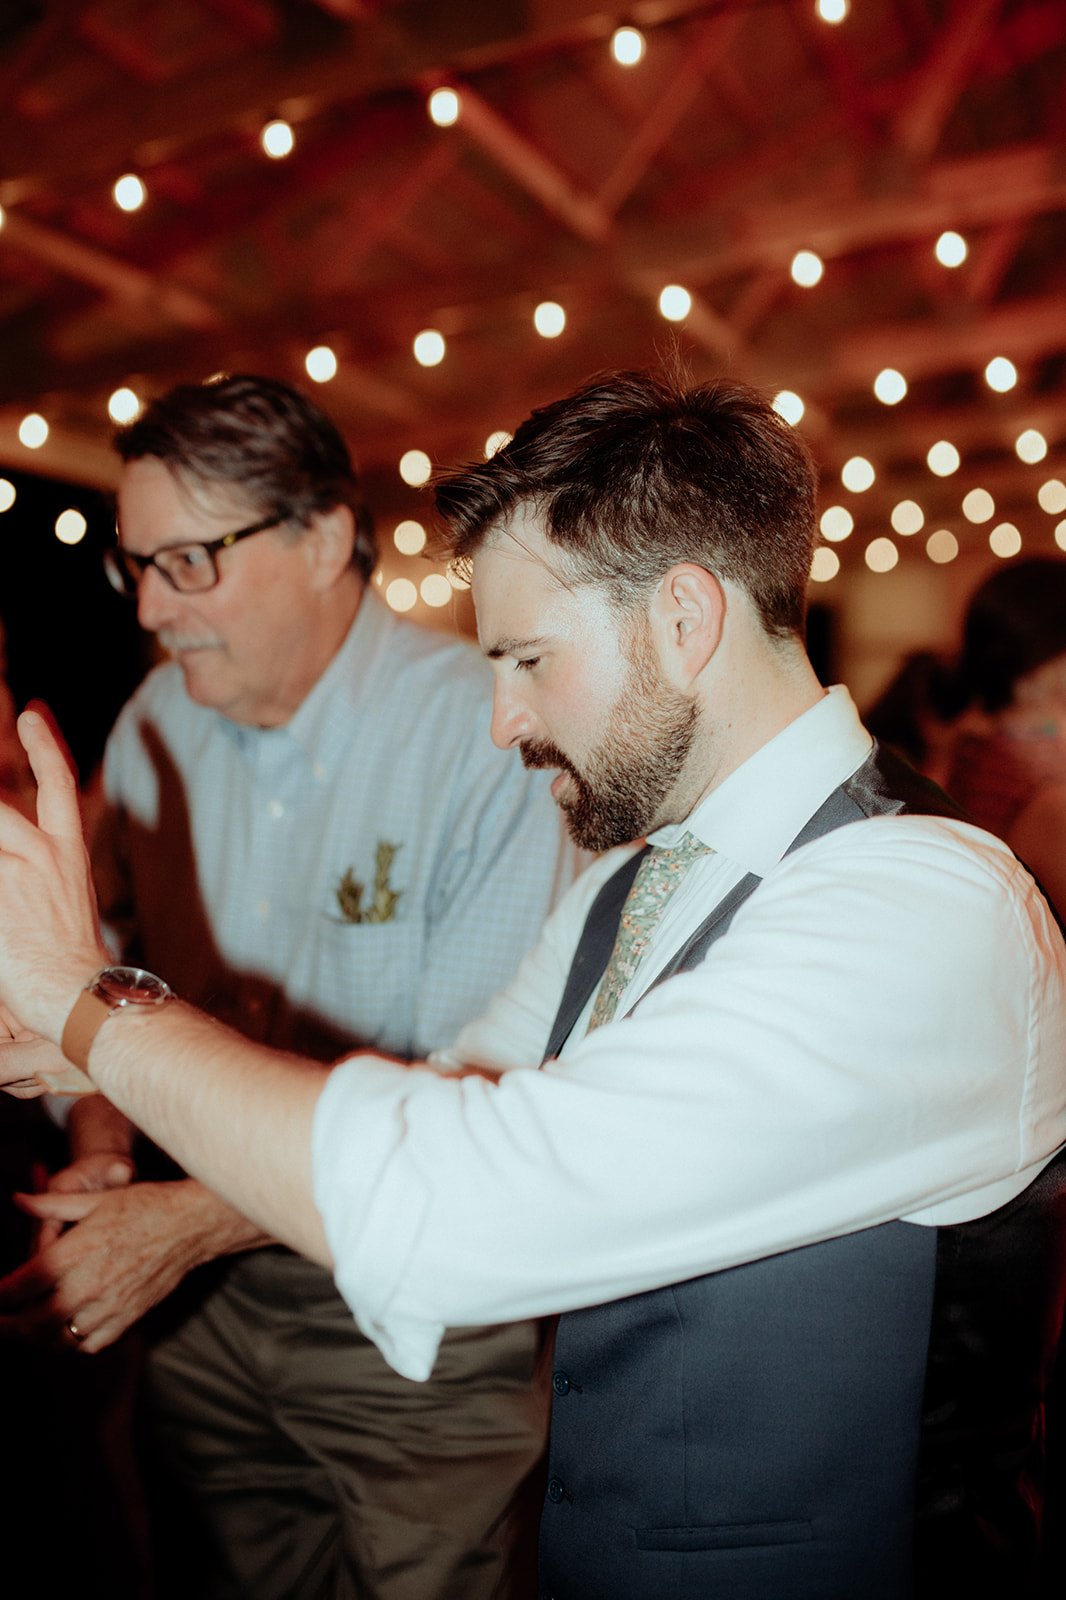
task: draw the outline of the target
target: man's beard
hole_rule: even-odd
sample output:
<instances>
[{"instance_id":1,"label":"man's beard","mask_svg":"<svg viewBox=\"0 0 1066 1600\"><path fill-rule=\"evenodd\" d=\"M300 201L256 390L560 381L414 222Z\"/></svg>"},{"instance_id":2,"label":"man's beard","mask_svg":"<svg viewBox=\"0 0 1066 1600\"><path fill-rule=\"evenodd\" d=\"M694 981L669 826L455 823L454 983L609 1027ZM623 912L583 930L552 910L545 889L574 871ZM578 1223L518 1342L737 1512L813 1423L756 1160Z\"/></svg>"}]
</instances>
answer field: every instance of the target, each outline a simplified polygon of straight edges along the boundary
<instances>
[{"instance_id":1,"label":"man's beard","mask_svg":"<svg viewBox=\"0 0 1066 1600\"><path fill-rule=\"evenodd\" d=\"M528 741L520 745L522 760L530 768L559 768L569 775L577 796L560 801L572 839L581 848L598 852L643 836L661 823L660 808L682 772L693 742L698 721L697 703L665 682L646 641L638 636L629 652L631 666L625 687L611 711L604 737L579 772L557 746L547 741Z\"/></svg>"}]
</instances>

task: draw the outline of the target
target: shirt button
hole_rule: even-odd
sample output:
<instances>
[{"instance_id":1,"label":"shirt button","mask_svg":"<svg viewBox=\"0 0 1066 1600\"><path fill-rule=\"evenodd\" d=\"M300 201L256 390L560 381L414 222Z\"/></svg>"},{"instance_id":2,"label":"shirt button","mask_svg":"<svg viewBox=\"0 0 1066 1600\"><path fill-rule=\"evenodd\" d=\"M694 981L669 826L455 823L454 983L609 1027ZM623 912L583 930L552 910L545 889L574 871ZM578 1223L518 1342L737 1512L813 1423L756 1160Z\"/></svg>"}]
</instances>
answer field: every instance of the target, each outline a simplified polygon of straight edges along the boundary
<instances>
[{"instance_id":1,"label":"shirt button","mask_svg":"<svg viewBox=\"0 0 1066 1600\"><path fill-rule=\"evenodd\" d=\"M547 1487L547 1494L550 1501L555 1504L559 1503L564 1499L565 1493L564 1483L559 1479L554 1477L549 1480Z\"/></svg>"},{"instance_id":2,"label":"shirt button","mask_svg":"<svg viewBox=\"0 0 1066 1600\"><path fill-rule=\"evenodd\" d=\"M264 920L269 917L271 909L269 900L264 899L259 901L256 907L256 912L259 917Z\"/></svg>"},{"instance_id":3,"label":"shirt button","mask_svg":"<svg viewBox=\"0 0 1066 1600\"><path fill-rule=\"evenodd\" d=\"M282 818L285 813L285 806L279 799L272 799L268 805L268 812L271 818L277 820Z\"/></svg>"},{"instance_id":4,"label":"shirt button","mask_svg":"<svg viewBox=\"0 0 1066 1600\"><path fill-rule=\"evenodd\" d=\"M560 1396L565 1395L569 1392L571 1386L570 1381L565 1372L557 1371L553 1375L552 1382L552 1386L555 1393Z\"/></svg>"}]
</instances>

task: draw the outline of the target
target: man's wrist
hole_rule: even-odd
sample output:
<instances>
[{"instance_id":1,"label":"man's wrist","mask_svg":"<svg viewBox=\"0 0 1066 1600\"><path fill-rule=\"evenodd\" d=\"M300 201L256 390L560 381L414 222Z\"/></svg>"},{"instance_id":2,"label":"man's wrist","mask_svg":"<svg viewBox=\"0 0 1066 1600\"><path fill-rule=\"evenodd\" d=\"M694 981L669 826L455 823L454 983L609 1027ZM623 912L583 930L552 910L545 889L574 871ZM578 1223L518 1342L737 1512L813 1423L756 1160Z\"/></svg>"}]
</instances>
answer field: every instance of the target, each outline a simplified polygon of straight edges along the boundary
<instances>
[{"instance_id":1,"label":"man's wrist","mask_svg":"<svg viewBox=\"0 0 1066 1600\"><path fill-rule=\"evenodd\" d=\"M97 1035L107 1021L128 1008L135 1010L155 1010L174 998L173 992L161 978L141 967L105 965L94 973L75 999L63 1027L60 1048L65 1057L83 1073L88 1074L89 1056Z\"/></svg>"}]
</instances>

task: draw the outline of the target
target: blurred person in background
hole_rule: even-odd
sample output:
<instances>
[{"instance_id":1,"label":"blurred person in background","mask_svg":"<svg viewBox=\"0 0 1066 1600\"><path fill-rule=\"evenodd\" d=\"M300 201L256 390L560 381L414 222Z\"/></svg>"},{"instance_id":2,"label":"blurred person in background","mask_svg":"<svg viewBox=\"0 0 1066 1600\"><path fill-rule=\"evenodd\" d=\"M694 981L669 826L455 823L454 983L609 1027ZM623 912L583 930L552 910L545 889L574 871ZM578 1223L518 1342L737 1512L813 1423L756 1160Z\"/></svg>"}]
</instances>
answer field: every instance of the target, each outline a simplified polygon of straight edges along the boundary
<instances>
[{"instance_id":1,"label":"blurred person in background","mask_svg":"<svg viewBox=\"0 0 1066 1600\"><path fill-rule=\"evenodd\" d=\"M236 376L172 390L119 433L118 547L108 554L109 574L168 656L127 703L108 741L103 768L103 809L92 854L103 922L116 956L170 972L182 993L251 1039L326 1061L364 1045L406 1059L443 1045L510 975L578 861L562 830L545 774L528 772L492 746L487 734L492 676L473 648L394 617L368 585L377 552L372 526L348 450L329 418L297 391L267 378ZM532 1380L538 1333L533 1322L447 1334L429 1383L415 1387L396 1375L355 1325L327 1272L283 1248L201 1184L164 1164L104 1098L78 1100L69 1112L70 1160L45 1195L22 1200L44 1228L40 1252L0 1285L0 1330L96 1354L160 1303L148 1331L149 1414L179 1497L160 1575L161 1591L265 1600L476 1600L527 1593L514 1562L522 1487L543 1452L546 1407Z\"/></svg>"},{"instance_id":2,"label":"blurred person in background","mask_svg":"<svg viewBox=\"0 0 1066 1600\"><path fill-rule=\"evenodd\" d=\"M1062 920L1066 920L1066 560L1040 556L998 569L976 589L965 612L961 647L955 675L957 703L966 710L955 741L946 788L980 825L1004 839L1037 877Z\"/></svg>"},{"instance_id":3,"label":"blurred person in background","mask_svg":"<svg viewBox=\"0 0 1066 1600\"><path fill-rule=\"evenodd\" d=\"M930 650L918 650L908 654L872 704L864 711L863 722L876 739L889 746L934 782L944 786L950 771L956 717L959 711L955 686L949 665L942 656Z\"/></svg>"}]
</instances>

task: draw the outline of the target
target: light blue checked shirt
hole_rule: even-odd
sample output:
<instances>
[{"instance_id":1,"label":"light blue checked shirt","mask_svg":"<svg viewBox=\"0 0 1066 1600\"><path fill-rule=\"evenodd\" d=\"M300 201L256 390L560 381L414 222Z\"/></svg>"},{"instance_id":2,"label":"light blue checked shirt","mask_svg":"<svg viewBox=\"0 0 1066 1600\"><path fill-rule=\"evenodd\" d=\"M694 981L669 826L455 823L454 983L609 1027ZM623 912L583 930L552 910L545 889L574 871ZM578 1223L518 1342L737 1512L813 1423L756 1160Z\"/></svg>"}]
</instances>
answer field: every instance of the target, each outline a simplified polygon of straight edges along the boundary
<instances>
[{"instance_id":1,"label":"light blue checked shirt","mask_svg":"<svg viewBox=\"0 0 1066 1600\"><path fill-rule=\"evenodd\" d=\"M549 793L550 774L526 772L513 754L494 749L488 734L492 677L474 648L397 619L369 589L347 640L289 724L275 729L243 728L189 700L176 663L155 668L123 710L107 744L102 778L108 804L95 843L93 864L111 946L165 976L180 995L255 1039L329 1060L358 1043L404 1057L420 1057L449 1040L509 978L579 863ZM336 891L348 869L372 899L377 845L397 845L389 882L399 894L394 919L375 925L344 920Z\"/></svg>"}]
</instances>

